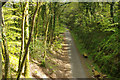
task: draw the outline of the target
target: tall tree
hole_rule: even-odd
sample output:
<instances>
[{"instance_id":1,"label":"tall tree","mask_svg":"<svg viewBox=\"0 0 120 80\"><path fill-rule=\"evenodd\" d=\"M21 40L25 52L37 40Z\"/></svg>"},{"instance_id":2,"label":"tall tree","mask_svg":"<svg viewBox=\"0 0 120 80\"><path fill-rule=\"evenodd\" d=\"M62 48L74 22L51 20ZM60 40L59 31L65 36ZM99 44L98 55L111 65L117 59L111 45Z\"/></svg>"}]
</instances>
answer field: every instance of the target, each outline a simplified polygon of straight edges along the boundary
<instances>
[{"instance_id":1,"label":"tall tree","mask_svg":"<svg viewBox=\"0 0 120 80\"><path fill-rule=\"evenodd\" d=\"M38 32L38 28L40 20L40 14L41 8L39 8L38 12L38 16L36 22L35 34L35 38L37 42Z\"/></svg>"},{"instance_id":2,"label":"tall tree","mask_svg":"<svg viewBox=\"0 0 120 80\"><path fill-rule=\"evenodd\" d=\"M27 3L25 3L24 12L23 10L22 18L22 22L21 31L22 29L21 33L22 31L21 36L22 37L21 44L21 48L19 60L19 66L18 70L19 72L21 61L21 59L24 52L24 44L25 46L24 41L25 41L24 38L24 33L25 29L24 31L25 27L25 14L27 9L26 5L27 7Z\"/></svg>"},{"instance_id":3,"label":"tall tree","mask_svg":"<svg viewBox=\"0 0 120 80\"><path fill-rule=\"evenodd\" d=\"M50 18L51 17L47 16L47 20L46 27L45 35L44 46L45 47L44 58L43 64L45 64L45 61L47 49L47 45L48 33L49 24L50 20L49 22ZM48 12L48 14L49 14L49 13Z\"/></svg>"},{"instance_id":4,"label":"tall tree","mask_svg":"<svg viewBox=\"0 0 120 80\"><path fill-rule=\"evenodd\" d=\"M5 79L10 78L11 77L10 72L10 62L8 50L7 45L6 35L6 31L3 17L2 18L2 28L1 33L2 31L2 37L3 45L4 49L3 50L2 48L4 57L5 63Z\"/></svg>"},{"instance_id":5,"label":"tall tree","mask_svg":"<svg viewBox=\"0 0 120 80\"><path fill-rule=\"evenodd\" d=\"M9 0L5 0L5 2L1 2L0 0L0 48L1 46L0 53L0 79L2 79L2 53L1 55L2 51L1 53L2 47L2 29L3 31L2 26L2 20L3 22L2 13L2 6ZM9 56L7 56L7 55L9 53L5 52L8 53L6 54L7 58L6 56L6 66L5 64L6 68L5 66L5 78L10 78L10 74L9 73L11 72L8 72L10 68L8 66L9 66ZM9 68L7 69L6 70L7 67ZM8 59L8 64L7 62Z\"/></svg>"},{"instance_id":6,"label":"tall tree","mask_svg":"<svg viewBox=\"0 0 120 80\"><path fill-rule=\"evenodd\" d=\"M56 22L56 13L57 7L56 9L57 2L54 3L53 12L54 16L53 17L53 26L52 35L51 39L52 37L51 42L52 44L53 42L54 34Z\"/></svg>"},{"instance_id":7,"label":"tall tree","mask_svg":"<svg viewBox=\"0 0 120 80\"><path fill-rule=\"evenodd\" d=\"M23 67L25 61L28 54L28 50L31 40L33 34L33 30L35 25L34 26L36 17L39 7L40 7L40 3L37 2L36 8L33 15L31 24L31 28L28 41L26 46L25 53L23 57L22 63L21 63L19 72L18 73L17 80L19 80Z\"/></svg>"},{"instance_id":8,"label":"tall tree","mask_svg":"<svg viewBox=\"0 0 120 80\"><path fill-rule=\"evenodd\" d=\"M25 27L25 47L26 49L26 44L28 40L29 36L29 16L28 12L29 8L29 0L27 0L26 4L27 2L26 6L27 10L26 8L26 15L25 13L26 17L25 20L26 18L25 22L26 26ZM26 53L28 53L26 58L25 65L24 74L26 78L29 78L30 74L29 61L29 49L28 47L28 52Z\"/></svg>"},{"instance_id":9,"label":"tall tree","mask_svg":"<svg viewBox=\"0 0 120 80\"><path fill-rule=\"evenodd\" d=\"M2 79L2 53L1 55L2 51L2 38L1 31L2 25L1 27L2 21L2 2L0 0L0 80Z\"/></svg>"}]
</instances>

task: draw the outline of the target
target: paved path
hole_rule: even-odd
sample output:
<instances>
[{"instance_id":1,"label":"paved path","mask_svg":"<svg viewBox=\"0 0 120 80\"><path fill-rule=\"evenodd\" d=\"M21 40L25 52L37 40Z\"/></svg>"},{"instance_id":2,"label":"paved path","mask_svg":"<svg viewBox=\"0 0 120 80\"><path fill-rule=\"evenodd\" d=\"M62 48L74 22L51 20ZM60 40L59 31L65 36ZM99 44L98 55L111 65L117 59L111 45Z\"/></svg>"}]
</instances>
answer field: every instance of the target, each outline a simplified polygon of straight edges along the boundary
<instances>
[{"instance_id":1,"label":"paved path","mask_svg":"<svg viewBox=\"0 0 120 80\"><path fill-rule=\"evenodd\" d=\"M75 78L88 78L82 65L82 63L80 59L79 52L77 50L74 42L69 31L68 30L65 32L66 44L68 44L69 45L67 49L70 51L68 52L69 54L71 64L72 72L72 77Z\"/></svg>"}]
</instances>

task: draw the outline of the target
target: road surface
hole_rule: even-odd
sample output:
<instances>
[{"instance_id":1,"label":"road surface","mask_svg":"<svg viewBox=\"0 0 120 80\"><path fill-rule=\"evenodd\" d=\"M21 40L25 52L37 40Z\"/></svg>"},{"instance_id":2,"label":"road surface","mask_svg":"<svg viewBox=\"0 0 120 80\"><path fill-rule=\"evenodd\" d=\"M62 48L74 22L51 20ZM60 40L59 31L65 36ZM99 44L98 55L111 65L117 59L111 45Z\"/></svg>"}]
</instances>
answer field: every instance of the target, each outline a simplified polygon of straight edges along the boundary
<instances>
[{"instance_id":1,"label":"road surface","mask_svg":"<svg viewBox=\"0 0 120 80\"><path fill-rule=\"evenodd\" d=\"M66 49L68 49L68 53L70 58L71 67L72 73L72 77L75 78L90 78L89 70L87 66L86 66L82 56L80 56L80 54L77 49L75 45L75 43L68 29L65 33L66 44L68 44L68 46L66 46Z\"/></svg>"}]
</instances>

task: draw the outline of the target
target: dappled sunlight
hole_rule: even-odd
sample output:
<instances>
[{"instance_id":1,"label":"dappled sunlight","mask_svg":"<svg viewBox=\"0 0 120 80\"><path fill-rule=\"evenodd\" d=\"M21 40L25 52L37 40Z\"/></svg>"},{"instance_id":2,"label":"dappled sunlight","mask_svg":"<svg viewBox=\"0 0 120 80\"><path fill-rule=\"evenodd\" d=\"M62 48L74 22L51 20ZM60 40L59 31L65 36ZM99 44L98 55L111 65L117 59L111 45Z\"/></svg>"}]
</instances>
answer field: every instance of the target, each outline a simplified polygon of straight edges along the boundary
<instances>
[{"instance_id":1,"label":"dappled sunlight","mask_svg":"<svg viewBox=\"0 0 120 80\"><path fill-rule=\"evenodd\" d=\"M14 79L18 80L23 79L32 79L36 80L39 79L43 80L66 79L78 79L76 78L84 79L88 79L93 78L97 80L106 80L106 78L115 80L120 78L120 69L119 71L120 63L120 49L118 49L120 45L120 40L119 42L120 36L120 1L116 2L64 2L52 2L48 1L36 2L42 0L33 1L29 0L25 0L25 2L18 2L6 0L2 0L0 3L0 61L0 80L3 79L4 80L10 79L10 80Z\"/></svg>"}]
</instances>

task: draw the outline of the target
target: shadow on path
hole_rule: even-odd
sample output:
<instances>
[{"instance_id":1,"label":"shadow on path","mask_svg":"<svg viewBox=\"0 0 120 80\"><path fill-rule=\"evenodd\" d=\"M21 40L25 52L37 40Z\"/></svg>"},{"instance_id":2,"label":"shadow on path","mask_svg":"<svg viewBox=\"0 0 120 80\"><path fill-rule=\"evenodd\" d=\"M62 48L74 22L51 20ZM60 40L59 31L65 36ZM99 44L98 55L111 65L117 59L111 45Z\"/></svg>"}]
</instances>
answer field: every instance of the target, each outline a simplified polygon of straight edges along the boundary
<instances>
[{"instance_id":1,"label":"shadow on path","mask_svg":"<svg viewBox=\"0 0 120 80\"><path fill-rule=\"evenodd\" d=\"M72 70L72 77L75 78L90 78L90 75L88 75L90 70L88 68L88 66L87 68L85 64L87 64L83 62L86 60L81 60L81 56L82 57L78 51L75 45L74 41L71 36L70 32L67 30L65 33L65 37L67 42L65 42L69 45L70 49L68 49L69 56Z\"/></svg>"}]
</instances>

